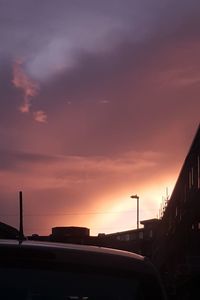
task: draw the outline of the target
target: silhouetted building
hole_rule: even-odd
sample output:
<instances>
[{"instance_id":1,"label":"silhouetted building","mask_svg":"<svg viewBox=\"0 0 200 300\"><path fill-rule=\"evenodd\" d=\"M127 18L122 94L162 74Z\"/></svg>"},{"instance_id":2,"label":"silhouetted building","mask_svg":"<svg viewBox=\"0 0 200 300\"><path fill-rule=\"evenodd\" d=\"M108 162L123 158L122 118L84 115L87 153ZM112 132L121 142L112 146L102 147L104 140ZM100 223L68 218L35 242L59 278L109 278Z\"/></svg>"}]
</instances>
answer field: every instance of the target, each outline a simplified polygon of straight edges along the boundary
<instances>
[{"instance_id":1,"label":"silhouetted building","mask_svg":"<svg viewBox=\"0 0 200 300\"><path fill-rule=\"evenodd\" d=\"M160 224L157 238L154 245L153 260L164 276L168 277L173 284L176 291L183 294L181 299L184 299L184 295L185 289L188 293L190 286L190 292L197 287L196 282L198 277L200 279L200 127L199 127L188 154L186 158L172 194L166 208ZM200 282L198 278L198 286Z\"/></svg>"},{"instance_id":2,"label":"silhouetted building","mask_svg":"<svg viewBox=\"0 0 200 300\"><path fill-rule=\"evenodd\" d=\"M18 238L19 234L19 231L15 228L7 224L0 222L0 238L3 239L14 239Z\"/></svg>"},{"instance_id":3,"label":"silhouetted building","mask_svg":"<svg viewBox=\"0 0 200 300\"><path fill-rule=\"evenodd\" d=\"M90 245L113 248L118 249L134 252L150 257L152 256L152 246L157 233L157 228L160 220L156 219L151 219L149 220L141 221L141 224L145 226L142 228L136 229L120 232L108 234L100 234L97 236L90 236L90 232L88 228L82 227L56 227L52 228L52 234L48 236L41 236L34 234L27 239L33 240L48 241L57 242L72 243Z\"/></svg>"},{"instance_id":4,"label":"silhouetted building","mask_svg":"<svg viewBox=\"0 0 200 300\"><path fill-rule=\"evenodd\" d=\"M72 226L70 227L56 227L52 228L52 232L51 237L50 236L51 241L64 242L78 242L83 243L84 239L89 237L90 233L90 231L89 229L85 227L80 227Z\"/></svg>"},{"instance_id":5,"label":"silhouetted building","mask_svg":"<svg viewBox=\"0 0 200 300\"><path fill-rule=\"evenodd\" d=\"M56 227L52 228L52 236L55 237L73 237L84 237L89 236L90 231L89 230L88 228L84 227L79 227L73 226L71 227Z\"/></svg>"},{"instance_id":6,"label":"silhouetted building","mask_svg":"<svg viewBox=\"0 0 200 300\"><path fill-rule=\"evenodd\" d=\"M124 242L119 245L120 249L125 248L130 251L134 252L147 256L151 258L152 256L152 247L154 243L155 239L157 235L157 231L160 220L156 219L151 219L147 220L144 220L139 223L145 226L142 228L125 231L114 233L108 234L104 237L106 238L113 241L113 245L115 240L117 241Z\"/></svg>"}]
</instances>

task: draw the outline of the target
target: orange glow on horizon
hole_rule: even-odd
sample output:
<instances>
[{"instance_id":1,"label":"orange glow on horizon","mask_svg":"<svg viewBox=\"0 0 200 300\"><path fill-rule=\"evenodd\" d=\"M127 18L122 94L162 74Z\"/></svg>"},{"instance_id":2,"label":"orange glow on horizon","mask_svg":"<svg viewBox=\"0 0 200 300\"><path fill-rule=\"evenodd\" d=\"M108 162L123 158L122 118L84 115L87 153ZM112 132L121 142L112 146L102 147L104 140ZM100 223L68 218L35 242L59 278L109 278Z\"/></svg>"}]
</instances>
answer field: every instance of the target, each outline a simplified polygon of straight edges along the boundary
<instances>
[{"instance_id":1,"label":"orange glow on horizon","mask_svg":"<svg viewBox=\"0 0 200 300\"><path fill-rule=\"evenodd\" d=\"M127 190L122 192L118 196L113 193L112 196L105 196L104 200L99 211L102 211L102 214L97 215L91 218L89 222L89 226L91 229L91 234L96 235L101 232L108 233L119 231L123 231L132 229L136 228L136 200L134 204L134 199L129 198L132 193L131 188ZM141 184L136 191L140 199L139 203L140 209L140 221L153 218L159 218L159 210L163 200L166 196L166 189L167 187L170 196L174 188L177 176L175 175L169 177L165 176L156 182L146 183L142 188ZM100 202L100 198L98 202L96 203Z\"/></svg>"}]
</instances>

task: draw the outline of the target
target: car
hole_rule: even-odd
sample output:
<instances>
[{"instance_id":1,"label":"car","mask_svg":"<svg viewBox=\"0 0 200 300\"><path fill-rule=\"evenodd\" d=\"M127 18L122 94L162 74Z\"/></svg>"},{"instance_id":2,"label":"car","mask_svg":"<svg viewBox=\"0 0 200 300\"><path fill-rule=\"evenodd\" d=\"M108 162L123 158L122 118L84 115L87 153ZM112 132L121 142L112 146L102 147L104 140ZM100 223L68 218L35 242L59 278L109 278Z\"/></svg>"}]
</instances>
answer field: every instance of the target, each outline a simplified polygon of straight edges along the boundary
<instances>
[{"instance_id":1,"label":"car","mask_svg":"<svg viewBox=\"0 0 200 300\"><path fill-rule=\"evenodd\" d=\"M105 299L114 300L151 299L166 299L162 284L158 273L150 261L144 257L130 252L119 250L93 246L30 241L27 240L20 242L16 240L0 240L0 298L3 299L39 300L43 299L48 300L54 299L59 300L69 299L78 300Z\"/></svg>"}]
</instances>

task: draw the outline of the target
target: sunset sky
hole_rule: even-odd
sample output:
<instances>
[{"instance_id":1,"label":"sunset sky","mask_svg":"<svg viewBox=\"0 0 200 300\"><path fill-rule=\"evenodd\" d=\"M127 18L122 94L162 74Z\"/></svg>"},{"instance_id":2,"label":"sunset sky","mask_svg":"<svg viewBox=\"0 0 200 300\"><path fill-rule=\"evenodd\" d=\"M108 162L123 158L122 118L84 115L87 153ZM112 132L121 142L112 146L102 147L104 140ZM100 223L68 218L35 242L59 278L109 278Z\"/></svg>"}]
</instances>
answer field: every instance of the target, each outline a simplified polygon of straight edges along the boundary
<instances>
[{"instance_id":1,"label":"sunset sky","mask_svg":"<svg viewBox=\"0 0 200 300\"><path fill-rule=\"evenodd\" d=\"M18 191L23 190L24 202L25 234L49 234L53 226L84 226L90 228L92 235L136 228L136 200L129 197L133 194L138 194L140 198L140 220L157 217L161 203L167 188L170 196L181 167L196 132L200 118L200 2L196 0L68 0L0 0L0 220L18 228Z\"/></svg>"}]
</instances>

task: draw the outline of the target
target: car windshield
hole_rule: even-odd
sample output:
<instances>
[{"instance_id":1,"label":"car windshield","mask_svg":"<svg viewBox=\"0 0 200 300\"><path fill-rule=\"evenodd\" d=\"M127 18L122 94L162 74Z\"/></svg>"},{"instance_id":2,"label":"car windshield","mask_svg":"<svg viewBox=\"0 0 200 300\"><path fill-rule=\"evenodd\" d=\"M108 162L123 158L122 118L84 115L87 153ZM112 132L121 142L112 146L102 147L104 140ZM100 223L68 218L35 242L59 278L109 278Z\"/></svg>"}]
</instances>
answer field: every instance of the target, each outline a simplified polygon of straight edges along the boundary
<instances>
[{"instance_id":1,"label":"car windshield","mask_svg":"<svg viewBox=\"0 0 200 300\"><path fill-rule=\"evenodd\" d=\"M151 294L155 298L155 291L150 291L154 288L145 288L145 280L135 276L120 274L115 274L97 273L90 271L83 272L71 271L73 270L65 271L23 268L0 268L0 275L1 280L0 289L0 298L9 300L14 299L30 300L49 299L63 300L66 299L83 299L87 300L94 299L98 300L103 299L118 300L147 299L151 298ZM146 296L148 292L148 298Z\"/></svg>"}]
</instances>

